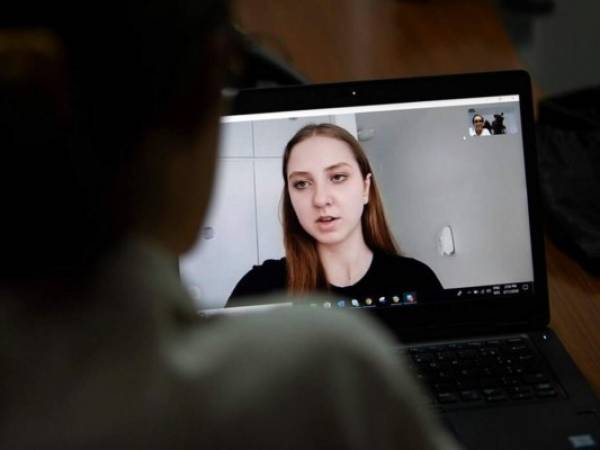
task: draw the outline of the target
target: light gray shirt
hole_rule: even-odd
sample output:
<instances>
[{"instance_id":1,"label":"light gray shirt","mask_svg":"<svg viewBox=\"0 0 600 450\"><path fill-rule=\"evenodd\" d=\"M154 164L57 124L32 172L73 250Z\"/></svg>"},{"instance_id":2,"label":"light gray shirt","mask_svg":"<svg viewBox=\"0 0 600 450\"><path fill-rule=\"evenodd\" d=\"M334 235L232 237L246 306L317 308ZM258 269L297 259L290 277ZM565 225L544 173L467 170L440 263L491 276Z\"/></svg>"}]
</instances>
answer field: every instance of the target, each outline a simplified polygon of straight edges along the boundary
<instances>
[{"instance_id":1,"label":"light gray shirt","mask_svg":"<svg viewBox=\"0 0 600 450\"><path fill-rule=\"evenodd\" d=\"M5 449L192 449L455 449L455 443L441 428L389 336L374 323L349 313L299 308L221 319L200 320L178 278L175 258L153 243L132 239L105 261L87 294L62 304L41 297L36 303L16 297L14 293L2 292L0 300L2 381L0 385L0 448Z\"/></svg>"}]
</instances>

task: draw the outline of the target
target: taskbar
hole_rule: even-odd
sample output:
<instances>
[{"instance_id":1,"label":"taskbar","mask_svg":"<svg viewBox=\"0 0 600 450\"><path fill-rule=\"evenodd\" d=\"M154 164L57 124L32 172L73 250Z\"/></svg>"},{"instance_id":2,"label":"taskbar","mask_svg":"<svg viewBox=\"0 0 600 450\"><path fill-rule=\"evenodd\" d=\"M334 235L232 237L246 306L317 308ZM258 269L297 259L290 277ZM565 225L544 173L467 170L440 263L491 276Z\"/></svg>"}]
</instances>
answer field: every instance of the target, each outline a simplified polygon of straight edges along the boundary
<instances>
[{"instance_id":1,"label":"taskbar","mask_svg":"<svg viewBox=\"0 0 600 450\"><path fill-rule=\"evenodd\" d=\"M278 308L296 306L308 306L312 308L337 309L351 309L358 308L365 309L382 308L411 307L422 304L418 291L413 290L399 291L397 295L385 296L369 296L362 298L337 298L329 296L312 298L307 303L306 299L292 300L284 303L209 309L199 310L200 315L207 317L218 315L228 315L252 313L259 313ZM429 298L425 303L429 304L439 302L462 300L471 300L491 298L533 295L534 282L524 282L474 286L446 289L441 293L439 298Z\"/></svg>"},{"instance_id":2,"label":"taskbar","mask_svg":"<svg viewBox=\"0 0 600 450\"><path fill-rule=\"evenodd\" d=\"M417 291L407 291L403 292L399 292L398 295L384 296L370 296L362 298L353 298L349 299L345 298L339 299L328 299L320 301L314 301L307 303L311 307L322 307L326 309L339 308L371 308L397 306L416 305L419 303L419 297ZM306 302L301 302L302 305L306 305Z\"/></svg>"},{"instance_id":3,"label":"taskbar","mask_svg":"<svg viewBox=\"0 0 600 450\"><path fill-rule=\"evenodd\" d=\"M463 299L484 298L505 297L514 296L533 295L534 285L532 281L520 282L503 284L485 285L464 287L452 289L446 289L444 292L445 299Z\"/></svg>"},{"instance_id":4,"label":"taskbar","mask_svg":"<svg viewBox=\"0 0 600 450\"><path fill-rule=\"evenodd\" d=\"M430 298L424 303L429 304L441 302L460 300L469 300L491 298L533 295L533 281L524 282L501 284L473 286L451 289L446 289L440 294L439 298ZM321 307L326 309L341 308L383 308L403 306L413 306L424 304L420 300L418 290L401 292L398 295L388 296L357 298L348 299L344 298L338 299L326 299L307 303L311 307ZM300 304L306 305L305 301Z\"/></svg>"}]
</instances>

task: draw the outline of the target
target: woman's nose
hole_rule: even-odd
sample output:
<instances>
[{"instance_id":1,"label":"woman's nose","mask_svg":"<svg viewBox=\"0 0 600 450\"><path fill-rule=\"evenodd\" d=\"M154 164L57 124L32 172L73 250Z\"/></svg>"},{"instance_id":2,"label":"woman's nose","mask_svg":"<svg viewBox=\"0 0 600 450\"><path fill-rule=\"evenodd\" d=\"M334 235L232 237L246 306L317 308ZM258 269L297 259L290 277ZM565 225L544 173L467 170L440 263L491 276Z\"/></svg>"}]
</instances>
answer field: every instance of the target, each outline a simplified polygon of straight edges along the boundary
<instances>
[{"instance_id":1,"label":"woman's nose","mask_svg":"<svg viewBox=\"0 0 600 450\"><path fill-rule=\"evenodd\" d=\"M331 194L329 190L326 186L320 185L315 185L315 188L313 198L313 204L317 207L323 207L327 205L331 204Z\"/></svg>"}]
</instances>

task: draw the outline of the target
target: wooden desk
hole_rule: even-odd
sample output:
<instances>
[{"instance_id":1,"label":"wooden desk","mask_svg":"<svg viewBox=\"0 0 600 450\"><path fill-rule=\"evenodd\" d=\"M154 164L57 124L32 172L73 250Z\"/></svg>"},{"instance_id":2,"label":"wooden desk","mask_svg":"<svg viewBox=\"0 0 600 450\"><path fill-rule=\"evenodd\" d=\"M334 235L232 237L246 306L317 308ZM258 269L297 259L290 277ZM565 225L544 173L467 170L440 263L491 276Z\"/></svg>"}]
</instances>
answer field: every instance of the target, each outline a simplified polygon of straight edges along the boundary
<instances>
[{"instance_id":1,"label":"wooden desk","mask_svg":"<svg viewBox=\"0 0 600 450\"><path fill-rule=\"evenodd\" d=\"M308 78L315 82L342 81L512 69L523 67L509 38L496 14L494 7L489 0L481 0L475 3L469 0L299 0L237 0L236 11L240 26L264 45L277 52ZM551 324L596 392L600 397L600 280L585 273L577 264L548 241L547 250L549 284L552 318Z\"/></svg>"}]
</instances>

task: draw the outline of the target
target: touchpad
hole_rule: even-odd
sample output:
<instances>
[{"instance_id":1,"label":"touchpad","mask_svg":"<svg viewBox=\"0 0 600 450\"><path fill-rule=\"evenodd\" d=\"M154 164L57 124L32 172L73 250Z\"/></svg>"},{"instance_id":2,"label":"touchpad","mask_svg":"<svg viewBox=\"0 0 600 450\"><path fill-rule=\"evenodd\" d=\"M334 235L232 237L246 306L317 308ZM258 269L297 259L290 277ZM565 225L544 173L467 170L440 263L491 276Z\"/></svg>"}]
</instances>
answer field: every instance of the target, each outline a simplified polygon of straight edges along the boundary
<instances>
[{"instance_id":1,"label":"touchpad","mask_svg":"<svg viewBox=\"0 0 600 450\"><path fill-rule=\"evenodd\" d=\"M565 404L552 402L545 404L537 404L499 407L494 409L484 409L446 413L444 419L449 429L467 450L484 449L502 450L509 449L514 450L521 449L525 450L540 449L550 450L554 449L561 450L581 449L586 450L600 449L600 419L593 413L575 413Z\"/></svg>"}]
</instances>

